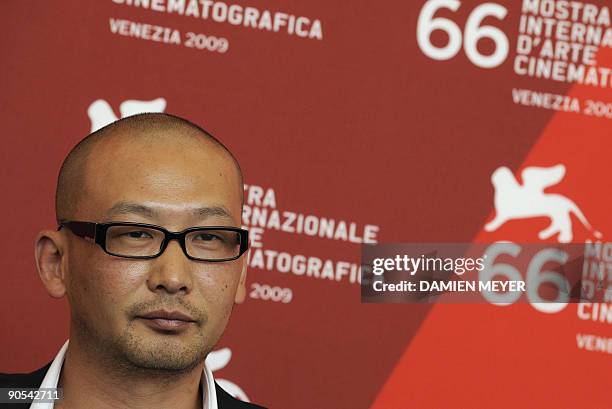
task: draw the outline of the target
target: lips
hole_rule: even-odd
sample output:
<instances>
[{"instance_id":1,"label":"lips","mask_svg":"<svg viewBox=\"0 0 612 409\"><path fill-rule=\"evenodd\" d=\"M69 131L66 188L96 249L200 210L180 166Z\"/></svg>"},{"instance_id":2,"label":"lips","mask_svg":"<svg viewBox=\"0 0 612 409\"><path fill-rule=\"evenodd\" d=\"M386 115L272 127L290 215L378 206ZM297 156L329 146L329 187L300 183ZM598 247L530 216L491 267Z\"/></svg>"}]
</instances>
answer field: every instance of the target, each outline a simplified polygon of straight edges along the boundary
<instances>
[{"instance_id":1,"label":"lips","mask_svg":"<svg viewBox=\"0 0 612 409\"><path fill-rule=\"evenodd\" d=\"M136 318L149 327L156 330L164 331L177 332L182 331L195 324L196 320L189 315L180 311L173 311L158 310L138 315Z\"/></svg>"}]
</instances>

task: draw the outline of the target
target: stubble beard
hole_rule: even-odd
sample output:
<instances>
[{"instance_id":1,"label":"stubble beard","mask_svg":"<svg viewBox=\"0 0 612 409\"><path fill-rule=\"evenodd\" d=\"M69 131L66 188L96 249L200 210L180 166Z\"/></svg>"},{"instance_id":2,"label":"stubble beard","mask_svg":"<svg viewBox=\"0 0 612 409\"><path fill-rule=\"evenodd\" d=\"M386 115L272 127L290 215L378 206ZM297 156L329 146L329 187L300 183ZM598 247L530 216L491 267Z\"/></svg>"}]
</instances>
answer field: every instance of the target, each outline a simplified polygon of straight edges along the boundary
<instances>
[{"instance_id":1,"label":"stubble beard","mask_svg":"<svg viewBox=\"0 0 612 409\"><path fill-rule=\"evenodd\" d=\"M180 335L165 334L159 333L149 334L152 330L136 327L141 326L131 321L122 334L110 342L120 359L134 368L164 372L175 372L180 373L189 372L203 362L209 352L204 335L200 327L188 330L196 333L187 338L186 334Z\"/></svg>"},{"instance_id":2,"label":"stubble beard","mask_svg":"<svg viewBox=\"0 0 612 409\"><path fill-rule=\"evenodd\" d=\"M99 363L110 371L119 374L134 376L137 371L150 376L160 375L165 376L172 374L180 375L190 372L203 362L213 346L205 335L204 325L207 321L206 317L187 330L190 334L170 334L158 333L140 324L134 319L129 320L123 332L118 335L112 336L102 334L90 325L88 320L74 314L72 320L84 347L92 357L96 356Z\"/></svg>"}]
</instances>

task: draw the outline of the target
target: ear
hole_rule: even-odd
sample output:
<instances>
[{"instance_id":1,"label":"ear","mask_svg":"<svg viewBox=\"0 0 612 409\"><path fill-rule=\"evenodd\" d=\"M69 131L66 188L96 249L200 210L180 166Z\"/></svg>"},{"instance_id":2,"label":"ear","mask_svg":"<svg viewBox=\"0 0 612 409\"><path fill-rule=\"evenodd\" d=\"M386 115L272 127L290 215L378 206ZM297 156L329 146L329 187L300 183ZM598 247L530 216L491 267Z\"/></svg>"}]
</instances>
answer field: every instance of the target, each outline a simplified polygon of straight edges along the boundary
<instances>
[{"instance_id":1,"label":"ear","mask_svg":"<svg viewBox=\"0 0 612 409\"><path fill-rule=\"evenodd\" d=\"M247 272L248 260L249 255L250 251L249 250L243 259L242 269L240 278L236 292L235 299L235 303L239 304L245 301L246 294L246 287L245 285Z\"/></svg>"},{"instance_id":2,"label":"ear","mask_svg":"<svg viewBox=\"0 0 612 409\"><path fill-rule=\"evenodd\" d=\"M60 231L44 230L39 233L36 240L35 251L36 266L40 277L49 295L55 298L60 298L64 296L66 292L65 277L62 265L62 258L64 257L65 241Z\"/></svg>"}]
</instances>

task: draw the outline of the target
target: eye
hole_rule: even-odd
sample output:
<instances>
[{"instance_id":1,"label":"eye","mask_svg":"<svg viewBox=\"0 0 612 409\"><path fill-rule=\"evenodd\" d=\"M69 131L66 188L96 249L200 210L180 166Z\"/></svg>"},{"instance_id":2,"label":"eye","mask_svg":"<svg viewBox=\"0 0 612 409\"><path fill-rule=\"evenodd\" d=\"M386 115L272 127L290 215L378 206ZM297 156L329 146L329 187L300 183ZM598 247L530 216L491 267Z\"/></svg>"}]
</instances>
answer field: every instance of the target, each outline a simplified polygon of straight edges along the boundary
<instances>
[{"instance_id":1,"label":"eye","mask_svg":"<svg viewBox=\"0 0 612 409\"><path fill-rule=\"evenodd\" d=\"M200 233L195 236L195 240L202 241L210 241L219 240L222 239L218 236L213 234L207 233Z\"/></svg>"},{"instance_id":2,"label":"eye","mask_svg":"<svg viewBox=\"0 0 612 409\"><path fill-rule=\"evenodd\" d=\"M121 235L121 236L129 238L133 238L137 239L144 238L152 238L151 234L145 231L129 231L122 234Z\"/></svg>"}]
</instances>

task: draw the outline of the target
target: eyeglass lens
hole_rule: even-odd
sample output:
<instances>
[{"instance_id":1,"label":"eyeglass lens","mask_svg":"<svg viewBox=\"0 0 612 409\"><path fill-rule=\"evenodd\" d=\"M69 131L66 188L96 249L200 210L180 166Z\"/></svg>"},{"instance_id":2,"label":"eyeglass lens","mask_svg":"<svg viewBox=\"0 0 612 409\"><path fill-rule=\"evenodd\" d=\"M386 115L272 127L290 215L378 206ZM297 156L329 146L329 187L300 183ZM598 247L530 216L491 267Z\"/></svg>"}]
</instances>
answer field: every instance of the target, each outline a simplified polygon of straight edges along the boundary
<instances>
[{"instance_id":1,"label":"eyeglass lens","mask_svg":"<svg viewBox=\"0 0 612 409\"><path fill-rule=\"evenodd\" d=\"M159 254L164 240L164 233L160 230L139 226L110 226L106 233L106 249L111 253L124 256L154 256ZM195 258L212 260L236 257L240 252L240 236L238 232L227 230L196 230L188 233L185 238L185 245L188 255Z\"/></svg>"}]
</instances>

